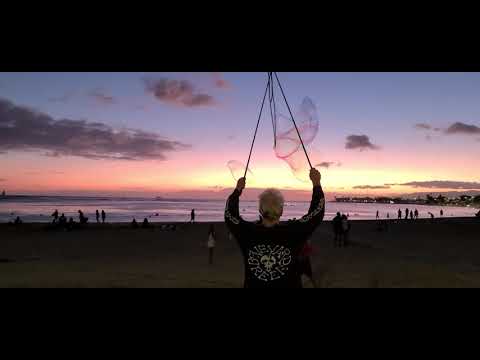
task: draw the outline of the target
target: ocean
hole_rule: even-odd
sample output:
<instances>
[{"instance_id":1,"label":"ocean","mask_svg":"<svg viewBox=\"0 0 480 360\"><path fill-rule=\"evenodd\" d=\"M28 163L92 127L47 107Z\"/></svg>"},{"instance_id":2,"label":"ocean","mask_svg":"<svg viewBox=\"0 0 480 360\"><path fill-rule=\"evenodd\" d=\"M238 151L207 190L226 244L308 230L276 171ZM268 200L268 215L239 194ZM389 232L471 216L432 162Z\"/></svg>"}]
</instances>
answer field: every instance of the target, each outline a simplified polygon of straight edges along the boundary
<instances>
[{"instance_id":1,"label":"ocean","mask_svg":"<svg viewBox=\"0 0 480 360\"><path fill-rule=\"evenodd\" d=\"M51 214L57 209L60 213L78 220L78 210L82 210L90 222L96 222L95 210L104 210L107 214L107 222L131 222L134 217L139 222L146 218L153 222L185 222L190 220L190 209L195 209L197 222L222 222L225 202L217 200L184 200L180 199L168 200L157 200L137 198L83 197L70 197L26 196L24 197L8 197L0 200L0 223L7 223L19 215L24 222L51 222ZM414 206L410 205L380 204L368 204L327 202L325 220L331 220L337 212L348 214L351 220L375 219L377 210L381 213L379 217L384 218L389 214L391 219L397 217L397 212L399 208L403 211L407 208L413 209L417 208L421 218L429 218L428 212L432 212L436 217L440 217L440 210L443 209L445 217L472 217L478 211L473 208L461 207ZM288 202L285 206L283 220L302 217L308 210L309 202ZM240 201L240 211L243 218L250 221L258 219L258 203L254 201Z\"/></svg>"}]
</instances>

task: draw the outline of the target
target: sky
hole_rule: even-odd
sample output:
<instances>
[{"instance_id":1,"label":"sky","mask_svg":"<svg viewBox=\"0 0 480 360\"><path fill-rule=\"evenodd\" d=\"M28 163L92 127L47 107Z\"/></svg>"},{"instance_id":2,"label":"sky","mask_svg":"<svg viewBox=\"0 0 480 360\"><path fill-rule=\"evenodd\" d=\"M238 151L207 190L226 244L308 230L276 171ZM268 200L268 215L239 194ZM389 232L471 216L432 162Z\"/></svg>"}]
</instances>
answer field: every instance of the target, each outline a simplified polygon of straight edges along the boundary
<instances>
[{"instance_id":1,"label":"sky","mask_svg":"<svg viewBox=\"0 0 480 360\"><path fill-rule=\"evenodd\" d=\"M234 187L235 181L227 165L230 160L246 163L267 79L266 73L0 73L0 189L19 194L82 194L163 196L182 193L200 197ZM321 171L323 188L331 194L389 195L423 191L480 190L480 73L278 73L289 103L296 110L306 96L315 104L319 130L307 148L313 164ZM247 185L252 188L276 187L293 190L308 190L312 186L306 181L300 181L286 162L276 157L273 148L273 131L269 114L265 112L260 125L251 161ZM287 111L277 90L278 111L286 115Z\"/></svg>"}]
</instances>

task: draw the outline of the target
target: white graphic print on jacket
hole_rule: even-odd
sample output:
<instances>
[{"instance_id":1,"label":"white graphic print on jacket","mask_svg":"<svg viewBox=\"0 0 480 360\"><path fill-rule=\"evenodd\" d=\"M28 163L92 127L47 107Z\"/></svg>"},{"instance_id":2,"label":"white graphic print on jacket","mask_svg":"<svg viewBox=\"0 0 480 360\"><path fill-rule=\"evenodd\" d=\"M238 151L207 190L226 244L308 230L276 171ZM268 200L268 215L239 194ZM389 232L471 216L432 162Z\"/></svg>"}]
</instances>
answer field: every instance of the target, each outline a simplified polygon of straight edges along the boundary
<instances>
[{"instance_id":1,"label":"white graphic print on jacket","mask_svg":"<svg viewBox=\"0 0 480 360\"><path fill-rule=\"evenodd\" d=\"M259 245L250 250L249 249L248 264L251 271L258 279L266 282L279 279L288 272L288 267L290 264L292 259L290 250L286 247L277 245L273 247L269 245Z\"/></svg>"}]
</instances>

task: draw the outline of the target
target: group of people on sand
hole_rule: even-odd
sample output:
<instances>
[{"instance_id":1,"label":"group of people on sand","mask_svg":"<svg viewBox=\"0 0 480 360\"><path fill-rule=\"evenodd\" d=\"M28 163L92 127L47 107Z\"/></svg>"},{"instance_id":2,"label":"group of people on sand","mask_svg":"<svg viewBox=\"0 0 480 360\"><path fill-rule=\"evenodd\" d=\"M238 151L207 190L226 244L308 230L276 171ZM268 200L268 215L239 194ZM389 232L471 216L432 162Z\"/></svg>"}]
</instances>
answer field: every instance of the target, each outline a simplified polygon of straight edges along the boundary
<instances>
[{"instance_id":1,"label":"group of people on sand","mask_svg":"<svg viewBox=\"0 0 480 360\"><path fill-rule=\"evenodd\" d=\"M78 218L79 222L78 223L74 221L73 217L70 217L67 222L67 218L63 212L59 217L59 212L57 208L51 215L53 217L52 224L55 228L56 227L67 230L72 230L80 225L83 226L87 224L89 219L84 214L82 210L78 210ZM100 223L100 215L102 219L102 223L105 223L106 218L106 214L103 209L100 214L99 210L96 210L96 217L97 223Z\"/></svg>"}]
</instances>

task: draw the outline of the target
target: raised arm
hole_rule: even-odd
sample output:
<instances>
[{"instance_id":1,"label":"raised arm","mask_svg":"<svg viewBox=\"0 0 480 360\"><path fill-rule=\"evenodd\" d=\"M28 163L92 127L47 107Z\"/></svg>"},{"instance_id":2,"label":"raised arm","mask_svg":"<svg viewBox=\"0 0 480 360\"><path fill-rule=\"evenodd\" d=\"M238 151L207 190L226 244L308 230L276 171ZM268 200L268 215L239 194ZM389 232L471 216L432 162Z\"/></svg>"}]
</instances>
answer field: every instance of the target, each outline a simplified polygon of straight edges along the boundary
<instances>
[{"instance_id":1,"label":"raised arm","mask_svg":"<svg viewBox=\"0 0 480 360\"><path fill-rule=\"evenodd\" d=\"M225 221L229 229L233 233L234 237L238 231L240 223L244 221L243 220L240 215L239 206L239 199L245 187L246 182L245 178L238 179L237 185L235 189L228 199L226 204L225 213Z\"/></svg>"},{"instance_id":2,"label":"raised arm","mask_svg":"<svg viewBox=\"0 0 480 360\"><path fill-rule=\"evenodd\" d=\"M325 200L323 191L321 185L321 176L319 171L313 168L312 168L310 172L310 178L312 182L313 187L312 198L309 210L307 214L301 218L298 222L301 228L302 232L304 232L309 236L322 221L324 217L325 211Z\"/></svg>"}]
</instances>

